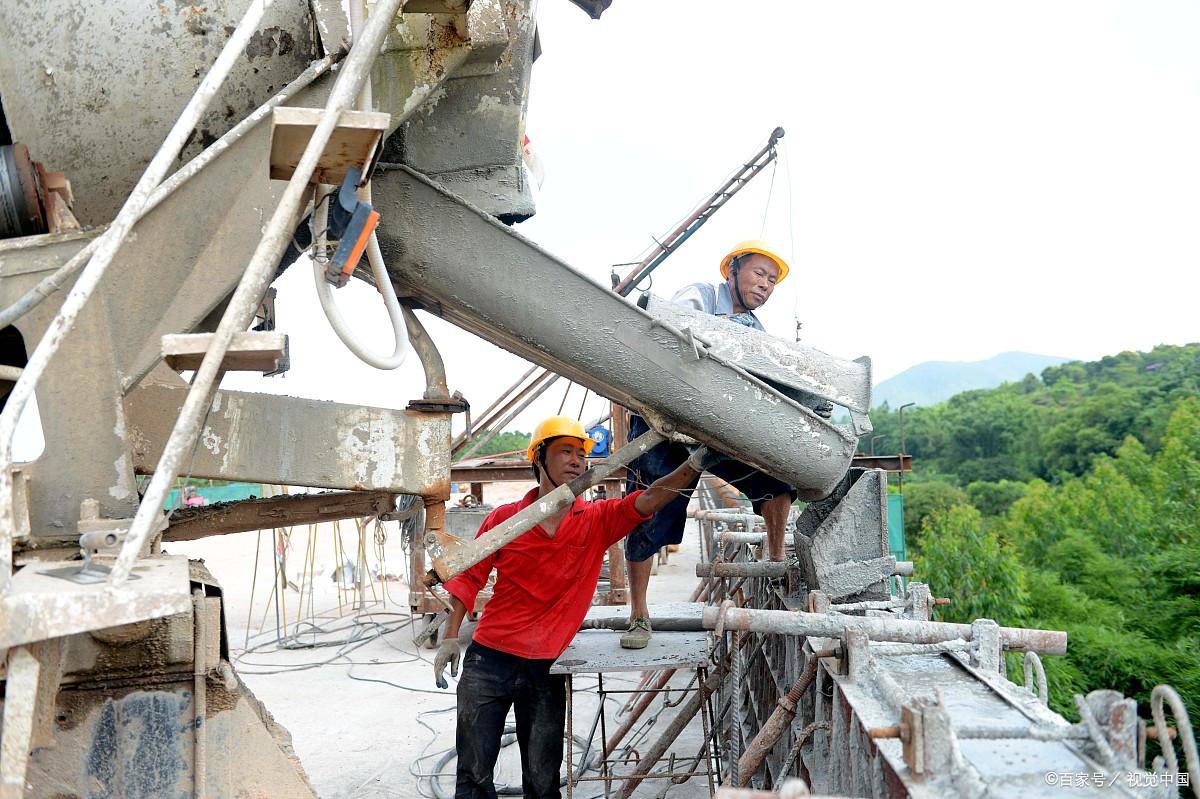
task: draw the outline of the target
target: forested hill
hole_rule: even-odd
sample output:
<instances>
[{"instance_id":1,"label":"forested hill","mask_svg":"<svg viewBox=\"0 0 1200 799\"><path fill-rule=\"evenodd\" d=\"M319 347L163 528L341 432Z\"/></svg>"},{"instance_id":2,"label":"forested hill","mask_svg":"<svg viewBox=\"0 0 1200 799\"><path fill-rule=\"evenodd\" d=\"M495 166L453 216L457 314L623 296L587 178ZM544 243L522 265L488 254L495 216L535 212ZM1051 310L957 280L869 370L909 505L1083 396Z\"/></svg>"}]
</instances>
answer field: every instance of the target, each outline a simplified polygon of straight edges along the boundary
<instances>
[{"instance_id":1,"label":"forested hill","mask_svg":"<svg viewBox=\"0 0 1200 799\"><path fill-rule=\"evenodd\" d=\"M970 362L946 361L930 361L918 364L877 384L871 393L875 406L887 405L894 409L913 401L921 406L928 406L945 400L963 391L994 387L1006 382L1023 378L1028 373L1040 374L1046 367L1063 363L1071 359L1021 352L1005 352L985 360Z\"/></svg>"},{"instance_id":2,"label":"forested hill","mask_svg":"<svg viewBox=\"0 0 1200 799\"><path fill-rule=\"evenodd\" d=\"M964 393L938 405L905 413L906 448L914 457L914 470L903 485L906 537L918 578L952 600L939 617L964 623L984 616L1005 625L1067 630L1069 639L1067 656L1044 658L1053 708L1075 719L1074 695L1110 687L1136 699L1145 718L1151 689L1162 682L1176 686L1195 718L1200 712L1200 344L1158 347L1148 353L1125 352L1090 363L1071 362L998 388ZM892 453L899 447L896 413L872 413L877 430L890 437L875 449ZM1010 655L1009 675L1020 682L1020 662Z\"/></svg>"},{"instance_id":3,"label":"forested hill","mask_svg":"<svg viewBox=\"0 0 1200 799\"><path fill-rule=\"evenodd\" d=\"M1127 435L1137 438L1151 452L1157 451L1170 413L1179 397L1200 395L1200 343L1181 346L1160 346L1147 353L1125 352L1088 363L1074 361L1046 368L1039 377L1029 374L1022 380L994 388L963 392L937 405L909 409L905 414L904 445L926 477L937 474L962 487L974 481L1027 480L1038 478L1052 482L1083 473L1097 454L1113 455ZM899 413L878 407L871 413L877 452L895 452L900 449Z\"/></svg>"}]
</instances>

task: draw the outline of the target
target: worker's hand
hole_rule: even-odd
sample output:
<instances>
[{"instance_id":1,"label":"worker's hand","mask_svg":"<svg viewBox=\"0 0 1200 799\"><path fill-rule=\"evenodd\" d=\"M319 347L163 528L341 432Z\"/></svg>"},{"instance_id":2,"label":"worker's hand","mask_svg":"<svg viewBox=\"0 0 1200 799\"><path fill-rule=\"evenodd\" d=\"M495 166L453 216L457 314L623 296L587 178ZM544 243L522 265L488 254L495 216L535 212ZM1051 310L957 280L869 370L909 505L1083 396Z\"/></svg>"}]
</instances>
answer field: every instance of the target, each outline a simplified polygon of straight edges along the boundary
<instances>
[{"instance_id":1,"label":"worker's hand","mask_svg":"<svg viewBox=\"0 0 1200 799\"><path fill-rule=\"evenodd\" d=\"M687 465L692 469L698 472L708 471L713 467L727 460L728 456L704 446L700 446L692 450L687 461Z\"/></svg>"},{"instance_id":2,"label":"worker's hand","mask_svg":"<svg viewBox=\"0 0 1200 799\"><path fill-rule=\"evenodd\" d=\"M833 403L828 401L824 401L815 406L813 410L815 414L824 419L831 419L833 413L834 407Z\"/></svg>"},{"instance_id":3,"label":"worker's hand","mask_svg":"<svg viewBox=\"0 0 1200 799\"><path fill-rule=\"evenodd\" d=\"M459 665L461 661L462 648L458 638L445 638L439 646L433 665L436 685L442 689L448 689L448 683L444 675L445 668L449 663L452 677L457 677L459 672Z\"/></svg>"}]
</instances>

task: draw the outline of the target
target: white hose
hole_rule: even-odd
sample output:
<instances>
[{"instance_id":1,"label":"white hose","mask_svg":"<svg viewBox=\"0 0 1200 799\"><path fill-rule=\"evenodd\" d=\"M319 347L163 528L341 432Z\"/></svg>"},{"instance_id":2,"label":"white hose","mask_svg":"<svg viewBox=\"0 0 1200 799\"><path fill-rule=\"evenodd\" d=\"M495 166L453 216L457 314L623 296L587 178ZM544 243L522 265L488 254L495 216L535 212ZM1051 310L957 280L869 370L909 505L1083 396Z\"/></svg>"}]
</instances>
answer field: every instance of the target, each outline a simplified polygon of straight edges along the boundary
<instances>
[{"instance_id":1,"label":"white hose","mask_svg":"<svg viewBox=\"0 0 1200 799\"><path fill-rule=\"evenodd\" d=\"M393 285L385 267L374 231L370 237L367 248L367 255L377 287L382 294L395 337L395 347L390 356L381 356L369 351L353 334L340 312L333 296L333 288L325 277L325 266L314 259L314 277L321 306L331 326L345 346L361 360L377 369L390 370L398 368L405 360L410 348L407 328L402 315L402 310ZM318 229L324 225L318 220Z\"/></svg>"},{"instance_id":2,"label":"white hose","mask_svg":"<svg viewBox=\"0 0 1200 799\"><path fill-rule=\"evenodd\" d=\"M398 368L404 361L410 349L408 331L395 290L385 267L375 232L371 232L366 253L378 289L382 293L395 336L395 348L390 356L379 356L369 351L353 334L338 310L331 285L325 278L325 267L314 260L314 277L321 306L331 326L345 346L361 360L377 369L390 370ZM352 0L350 7L351 35L356 37L364 24L366 16L365 1ZM369 110L372 103L371 80L367 79L359 95L357 107L361 110ZM319 231L326 227L328 205L324 204L317 211L314 228ZM371 202L371 191L369 184L361 191L363 201Z\"/></svg>"}]
</instances>

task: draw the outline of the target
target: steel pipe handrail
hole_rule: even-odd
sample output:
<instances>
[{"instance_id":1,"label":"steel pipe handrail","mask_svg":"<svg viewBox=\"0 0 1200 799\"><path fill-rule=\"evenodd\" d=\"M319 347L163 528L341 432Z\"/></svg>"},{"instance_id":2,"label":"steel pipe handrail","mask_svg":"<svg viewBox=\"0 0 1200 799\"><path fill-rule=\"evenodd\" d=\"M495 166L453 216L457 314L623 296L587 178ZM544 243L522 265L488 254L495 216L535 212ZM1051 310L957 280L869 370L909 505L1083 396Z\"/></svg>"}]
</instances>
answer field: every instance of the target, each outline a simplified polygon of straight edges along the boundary
<instances>
[{"instance_id":1,"label":"steel pipe handrail","mask_svg":"<svg viewBox=\"0 0 1200 799\"><path fill-rule=\"evenodd\" d=\"M731 607L724 610L724 629L766 633L776 633L814 637L841 638L848 628L855 627L865 632L870 640L920 644L935 643L961 638L968 641L973 640L973 627L969 624L869 617L854 617L793 611L761 610ZM1032 651L1042 654L1064 655L1067 647L1067 633L1063 631L999 627L1001 646L1008 651ZM703 624L706 629L715 629L723 608L708 606L703 609Z\"/></svg>"}]
</instances>

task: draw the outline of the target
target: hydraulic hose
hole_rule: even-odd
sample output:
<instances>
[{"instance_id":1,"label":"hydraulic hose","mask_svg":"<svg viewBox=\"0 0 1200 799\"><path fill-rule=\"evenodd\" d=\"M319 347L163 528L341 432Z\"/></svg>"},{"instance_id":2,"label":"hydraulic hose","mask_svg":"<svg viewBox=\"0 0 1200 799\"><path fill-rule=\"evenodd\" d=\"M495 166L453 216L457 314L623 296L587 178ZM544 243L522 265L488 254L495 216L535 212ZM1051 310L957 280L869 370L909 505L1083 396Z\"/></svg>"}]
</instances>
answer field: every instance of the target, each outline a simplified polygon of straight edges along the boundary
<instances>
[{"instance_id":1,"label":"hydraulic hose","mask_svg":"<svg viewBox=\"0 0 1200 799\"><path fill-rule=\"evenodd\" d=\"M325 266L314 260L314 278L318 297L322 308L331 326L345 346L361 360L377 369L386 370L396 369L403 363L410 349L408 333L402 310L393 285L385 267L376 236L372 232L367 249L367 255L377 287L381 293L393 328L395 344L392 354L384 357L368 350L352 332L338 309L331 284L325 279ZM320 212L317 222L318 228L323 227L324 212Z\"/></svg>"},{"instance_id":2,"label":"hydraulic hose","mask_svg":"<svg viewBox=\"0 0 1200 799\"><path fill-rule=\"evenodd\" d=\"M322 309L332 328L346 347L361 360L376 369L389 370L398 368L404 361L410 348L407 325L393 285L387 272L378 243L376 235L373 231L369 238L366 253L378 289L383 296L395 337L395 346L390 356L381 356L369 351L352 332L338 309L331 284L325 279L325 266L314 258L313 265L316 290ZM317 248L323 248L325 240L323 232L327 226L328 212L328 202L319 202L313 213L314 239ZM336 187L324 186L321 190L334 191ZM365 193L369 196L369 186Z\"/></svg>"},{"instance_id":3,"label":"hydraulic hose","mask_svg":"<svg viewBox=\"0 0 1200 799\"><path fill-rule=\"evenodd\" d=\"M361 360L377 369L390 370L398 368L404 361L410 348L407 325L393 285L385 267L376 234L372 231L367 248L368 260L378 289L382 294L393 329L395 346L391 356L380 356L369 351L353 334L338 310L331 286L325 278L323 265L314 262L314 275L321 306L331 326L345 346ZM360 36L366 19L365 0L353 0L350 4L351 32L353 40ZM357 107L361 110L369 109L372 103L371 81L366 80L358 97ZM325 204L317 212L317 231L325 228L329 205ZM362 192L364 199L370 201L371 192L369 184Z\"/></svg>"}]
</instances>

